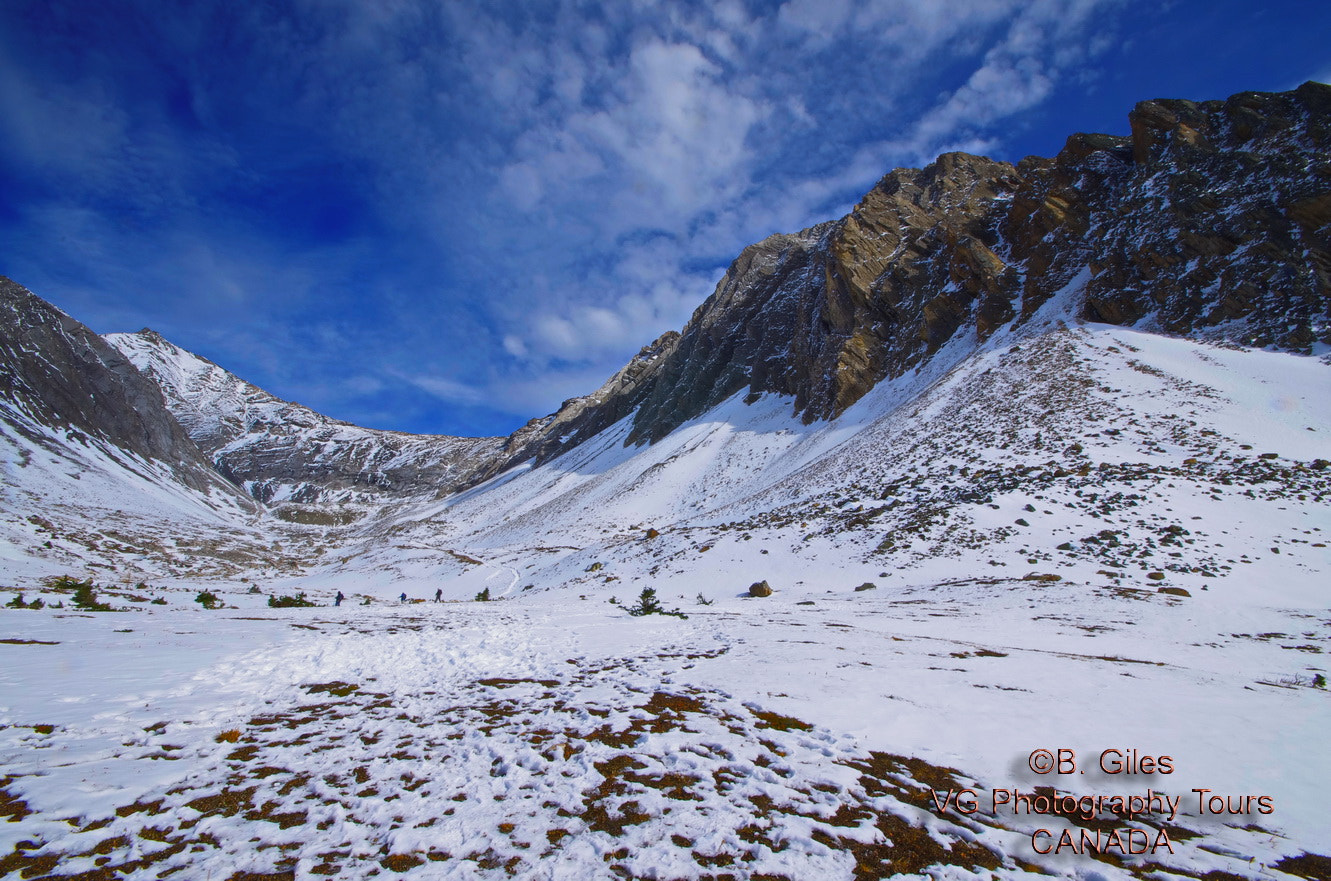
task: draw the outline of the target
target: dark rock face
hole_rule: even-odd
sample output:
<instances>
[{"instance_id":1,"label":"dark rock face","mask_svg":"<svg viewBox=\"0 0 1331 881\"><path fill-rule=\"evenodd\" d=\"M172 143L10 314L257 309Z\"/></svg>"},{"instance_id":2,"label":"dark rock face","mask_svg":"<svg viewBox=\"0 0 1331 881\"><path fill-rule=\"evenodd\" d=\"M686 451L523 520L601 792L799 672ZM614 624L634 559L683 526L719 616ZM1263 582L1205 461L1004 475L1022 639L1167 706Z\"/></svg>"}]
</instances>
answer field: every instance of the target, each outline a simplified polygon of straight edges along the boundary
<instances>
[{"instance_id":1,"label":"dark rock face","mask_svg":"<svg viewBox=\"0 0 1331 881\"><path fill-rule=\"evenodd\" d=\"M363 428L327 417L299 404L282 400L202 358L177 347L147 328L135 334L113 334L107 338L163 391L168 407L222 475L264 503L321 504L362 501L404 494L446 494L474 480L498 455L503 439L418 435Z\"/></svg>"},{"instance_id":2,"label":"dark rock face","mask_svg":"<svg viewBox=\"0 0 1331 881\"><path fill-rule=\"evenodd\" d=\"M1132 137L1074 134L1055 158L1028 157L1016 166L966 154L946 154L925 169L896 169L881 180L847 217L791 235L776 235L745 249L680 334L662 337L594 395L567 402L556 415L530 423L510 440L504 464L532 457L543 462L627 415L634 414L630 442L654 442L739 391L788 394L805 421L836 417L882 380L901 376L955 338L974 346L1008 323L1025 321L1074 279L1078 314L1085 319L1307 353L1314 342L1331 343L1331 87L1311 82L1288 94L1242 93L1222 102L1148 101L1130 114Z\"/></svg>"},{"instance_id":3,"label":"dark rock face","mask_svg":"<svg viewBox=\"0 0 1331 881\"><path fill-rule=\"evenodd\" d=\"M144 459L157 460L171 466L180 482L196 490L235 491L212 471L194 442L167 409L160 390L125 357L88 328L7 278L0 277L0 407L16 409L35 425L67 432L70 440L97 438ZM20 417L6 421L17 431L32 431Z\"/></svg>"},{"instance_id":4,"label":"dark rock face","mask_svg":"<svg viewBox=\"0 0 1331 881\"><path fill-rule=\"evenodd\" d=\"M1219 336L1241 344L1307 352L1313 342L1331 340L1331 87L1309 82L1294 92L1279 94L1242 93L1222 102L1155 101L1141 103L1131 115L1134 168L1121 197L1097 212L1108 218L1113 211L1119 222L1105 225L1091 257L1093 276L1088 284L1084 312L1087 319L1132 324L1147 318L1165 333Z\"/></svg>"}]
</instances>

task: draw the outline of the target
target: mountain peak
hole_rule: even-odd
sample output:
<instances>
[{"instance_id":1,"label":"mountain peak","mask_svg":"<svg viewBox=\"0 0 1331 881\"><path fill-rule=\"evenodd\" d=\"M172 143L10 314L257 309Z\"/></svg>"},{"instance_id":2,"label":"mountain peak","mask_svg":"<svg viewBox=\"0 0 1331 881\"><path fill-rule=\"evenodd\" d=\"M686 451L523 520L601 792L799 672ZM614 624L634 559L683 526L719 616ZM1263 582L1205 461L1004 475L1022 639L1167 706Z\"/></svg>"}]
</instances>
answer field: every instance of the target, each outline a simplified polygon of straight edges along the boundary
<instances>
[{"instance_id":1,"label":"mountain peak","mask_svg":"<svg viewBox=\"0 0 1331 881\"><path fill-rule=\"evenodd\" d=\"M0 398L15 408L8 415L17 431L34 439L52 430L86 441L94 441L170 468L181 483L196 491L231 495L231 488L219 479L188 434L166 408L160 390L121 353L81 323L6 277L0 277Z\"/></svg>"},{"instance_id":2,"label":"mountain peak","mask_svg":"<svg viewBox=\"0 0 1331 881\"><path fill-rule=\"evenodd\" d=\"M455 438L444 436L421 436L364 428L330 418L297 403L286 401L244 380L207 359L179 347L147 327L135 334L110 334L105 338L159 385L172 412L222 475L257 499L280 507L278 513L301 518L309 515L297 506L311 504L360 506L386 495L446 493L469 481L492 460L501 443L499 438Z\"/></svg>"},{"instance_id":3,"label":"mountain peak","mask_svg":"<svg viewBox=\"0 0 1331 881\"><path fill-rule=\"evenodd\" d=\"M131 335L141 338L146 342L160 346L173 346L163 335L149 327L145 327Z\"/></svg>"}]
</instances>

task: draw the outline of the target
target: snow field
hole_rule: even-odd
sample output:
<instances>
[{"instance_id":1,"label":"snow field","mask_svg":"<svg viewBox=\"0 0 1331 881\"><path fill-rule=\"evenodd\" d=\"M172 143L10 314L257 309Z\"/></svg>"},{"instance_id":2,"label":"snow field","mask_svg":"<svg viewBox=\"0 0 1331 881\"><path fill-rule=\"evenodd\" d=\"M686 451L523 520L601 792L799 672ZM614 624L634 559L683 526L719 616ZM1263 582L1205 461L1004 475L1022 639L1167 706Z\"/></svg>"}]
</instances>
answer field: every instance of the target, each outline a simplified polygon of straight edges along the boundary
<instances>
[{"instance_id":1,"label":"snow field","mask_svg":"<svg viewBox=\"0 0 1331 881\"><path fill-rule=\"evenodd\" d=\"M929 798L937 790L1060 787L1078 794L1214 793L1271 797L1275 813L1213 816L1189 806L1176 821L1175 853L1149 857L1172 876L1311 877L1292 857L1327 853L1324 783L1331 775L1323 734L1331 718L1325 657L1331 649L1327 538L1331 521L1331 389L1325 360L1230 349L1093 325L1060 326L1056 308L1042 325L1003 331L975 351L968 340L950 343L925 372L882 384L835 422L804 426L791 419L789 400L729 401L651 447L623 447L624 423L538 469L525 466L444 501L404 502L380 519L337 529L225 521L254 553L227 571L183 567L206 534L207 505L161 496L99 459L78 480L40 445L13 449L6 486L51 513L54 549L35 550L50 531L24 520L4 525L4 561L14 589L93 557L79 549L126 494L138 528L181 512L170 549L120 552L172 604L121 615L0 609L2 783L11 822L0 826L0 869L67 874L100 868L136 879L288 872L288 877L547 878L867 878L898 871L940 877L1014 877L1030 865L1086 881L1152 873L1145 861L1038 855L1031 847L1034 828L1066 828L1066 818L940 812ZM1107 748L1173 757L1169 777L1104 775L1092 760ZM1072 749L1090 771L1065 779L1033 775L1025 760L1035 748ZM622 610L647 586L690 618L630 619ZM304 593L326 605L338 589L352 598L340 608L268 610L264 595ZM501 603L396 604L396 596L429 597L462 601L487 588ZM182 610L205 587L239 610ZM747 585L766 578L775 596L748 600ZM56 496L88 488L86 511Z\"/></svg>"},{"instance_id":2,"label":"snow field","mask_svg":"<svg viewBox=\"0 0 1331 881\"><path fill-rule=\"evenodd\" d=\"M1270 835L1208 817L1182 816L1173 825L1205 836L1174 841L1177 854L1153 857L1179 875L1248 871L1318 847L1319 733L1327 696L1270 682L1290 655L1277 641L1234 637L1208 647L1235 620L1180 613L1179 600L1086 590L1073 609L1046 584L1007 582L907 588L836 596L803 607L794 596L732 602L679 619L634 619L604 605L565 604L549 596L500 603L287 610L259 614L170 612L63 619L56 613L18 613L38 644L0 644L7 694L0 739L7 791L33 813L0 827L0 847L27 860L54 859L61 875L113 865L127 878L158 878L176 868L198 877L286 871L297 877L372 877L386 869L419 878L852 877L865 865L962 877L1013 877L1031 861L1059 874L1128 877L1112 864L1034 854L1029 837L1034 828L1067 825L1062 819L940 813L928 805L936 789L1032 788L1055 783L1077 794L1141 793L1147 786L1186 796L1192 786L1274 796L1277 813L1252 820ZM1020 766L1034 747L1072 748L1085 757L1112 746L1175 757L1174 779L1038 778ZM1279 610L1241 609L1246 625L1288 628L1290 618ZM1238 737L1222 722L1249 714L1267 723ZM43 664L17 664L19 653L45 652ZM1313 641L1328 644L1330 624Z\"/></svg>"}]
</instances>

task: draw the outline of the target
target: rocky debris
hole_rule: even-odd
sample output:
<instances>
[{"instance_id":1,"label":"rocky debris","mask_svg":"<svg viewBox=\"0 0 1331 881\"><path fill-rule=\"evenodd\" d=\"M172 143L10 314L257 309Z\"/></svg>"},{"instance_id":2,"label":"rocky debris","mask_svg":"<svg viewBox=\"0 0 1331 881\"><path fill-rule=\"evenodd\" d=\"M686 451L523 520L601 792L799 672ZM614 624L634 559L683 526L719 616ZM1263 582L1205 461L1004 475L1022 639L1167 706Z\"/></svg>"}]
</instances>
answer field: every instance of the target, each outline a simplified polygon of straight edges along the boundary
<instances>
[{"instance_id":1,"label":"rocky debris","mask_svg":"<svg viewBox=\"0 0 1331 881\"><path fill-rule=\"evenodd\" d=\"M773 590L767 581L765 580L751 584L748 590L749 597L768 597L773 594Z\"/></svg>"},{"instance_id":2,"label":"rocky debris","mask_svg":"<svg viewBox=\"0 0 1331 881\"><path fill-rule=\"evenodd\" d=\"M1057 583L1061 567L1088 565L1115 582L1153 584L1146 573L1156 571L1197 591L1198 579L1225 578L1242 571L1249 560L1201 520L1170 512L1179 495L1243 505L1250 501L1316 506L1331 503L1331 467L1319 468L1311 457L1260 458L1256 449L1218 431L1208 416L1225 387L1204 385L1158 371L1137 373L1139 350L1104 343L1082 345L1115 333L1103 328L1066 328L1024 340L981 366L962 366L946 381L893 414L890 429L839 448L835 457L805 468L797 480L781 484L735 508L735 519L711 527L730 537L797 528L801 545L828 542L849 560L857 548L877 547L863 562L905 573L947 557L975 562L989 575ZM1036 507L1038 528L1022 529L991 519L993 509L1022 509ZM1149 376L1152 385L1128 395L1110 385L1120 376ZM1311 532L1291 539L1324 545L1324 536Z\"/></svg>"},{"instance_id":3,"label":"rocky debris","mask_svg":"<svg viewBox=\"0 0 1331 881\"><path fill-rule=\"evenodd\" d=\"M1191 597L1191 593L1186 588L1167 586L1157 588L1157 593L1185 597Z\"/></svg>"},{"instance_id":4,"label":"rocky debris","mask_svg":"<svg viewBox=\"0 0 1331 881\"><path fill-rule=\"evenodd\" d=\"M854 592L862 592L870 590L874 590L877 588L876 584L870 582L866 582L854 588Z\"/></svg>"},{"instance_id":5,"label":"rocky debris","mask_svg":"<svg viewBox=\"0 0 1331 881\"><path fill-rule=\"evenodd\" d=\"M1015 165L960 153L945 154L924 169L896 169L884 177L846 217L793 234L775 235L745 249L681 333L662 336L592 396L570 400L554 415L534 421L510 438L497 470L524 459L547 460L632 413L631 443L654 442L736 393L787 395L806 422L837 416L879 382L906 374L959 334L976 345L1004 325L1023 322L1073 282L1082 318L1301 353L1331 339L1331 89L1311 81L1288 93L1241 93L1225 101L1147 100L1130 113L1131 137L1075 133L1053 158L1030 157Z\"/></svg>"},{"instance_id":6,"label":"rocky debris","mask_svg":"<svg viewBox=\"0 0 1331 881\"><path fill-rule=\"evenodd\" d=\"M169 411L157 386L142 375L129 360L90 329L11 280L0 276L0 420L40 443L44 440L33 432L41 426L62 431L71 442L102 441L141 458L165 463L182 484L201 492L219 491L234 498L238 493L215 474L204 455Z\"/></svg>"}]
</instances>

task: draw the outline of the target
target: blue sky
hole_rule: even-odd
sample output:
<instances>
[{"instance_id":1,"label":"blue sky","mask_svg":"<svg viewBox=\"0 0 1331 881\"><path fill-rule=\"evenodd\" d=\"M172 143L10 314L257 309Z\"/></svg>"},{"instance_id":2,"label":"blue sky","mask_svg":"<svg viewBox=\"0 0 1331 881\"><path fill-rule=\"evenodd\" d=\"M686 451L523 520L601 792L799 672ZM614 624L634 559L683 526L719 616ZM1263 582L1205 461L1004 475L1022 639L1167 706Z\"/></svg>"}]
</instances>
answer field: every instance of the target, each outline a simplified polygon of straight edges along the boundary
<instances>
[{"instance_id":1,"label":"blue sky","mask_svg":"<svg viewBox=\"0 0 1331 881\"><path fill-rule=\"evenodd\" d=\"M281 396L366 426L430 433L502 434L597 386L643 345L686 322L745 244L841 215L890 168L925 164L943 150L962 149L1008 160L1055 153L1074 130L1125 133L1132 104L1155 97L1222 98L1241 90L1287 90L1308 79L1331 80L1331 3L1089 0L805 0L594 4L572 0L505 4L452 0L273 0L267 3L9 0L0 6L0 270L101 332L153 329Z\"/></svg>"}]
</instances>

